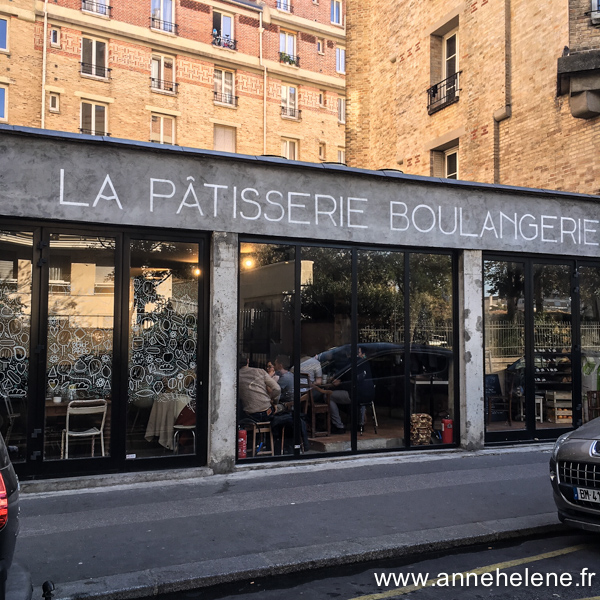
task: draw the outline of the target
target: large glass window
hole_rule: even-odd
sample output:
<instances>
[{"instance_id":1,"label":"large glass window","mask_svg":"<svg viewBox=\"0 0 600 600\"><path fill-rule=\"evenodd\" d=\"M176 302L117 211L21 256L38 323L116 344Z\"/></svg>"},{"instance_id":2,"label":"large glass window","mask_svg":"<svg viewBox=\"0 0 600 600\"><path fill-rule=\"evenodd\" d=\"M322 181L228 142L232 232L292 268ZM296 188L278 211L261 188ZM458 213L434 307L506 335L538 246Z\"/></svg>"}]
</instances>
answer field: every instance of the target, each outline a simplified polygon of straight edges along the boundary
<instances>
[{"instance_id":1,"label":"large glass window","mask_svg":"<svg viewBox=\"0 0 600 600\"><path fill-rule=\"evenodd\" d=\"M453 435L443 436L444 430L450 426L447 420L456 421L454 413L453 348L453 273L451 256L431 254L412 253L409 258L409 303L410 319L408 335L410 343L411 445L425 445L435 442L454 442Z\"/></svg>"},{"instance_id":2,"label":"large glass window","mask_svg":"<svg viewBox=\"0 0 600 600\"><path fill-rule=\"evenodd\" d=\"M583 421L586 422L600 416L600 402L598 397L600 388L600 267L596 266L579 268L580 292L580 308L582 368L582 397Z\"/></svg>"},{"instance_id":3,"label":"large glass window","mask_svg":"<svg viewBox=\"0 0 600 600\"><path fill-rule=\"evenodd\" d=\"M524 285L525 279L523 263L489 260L484 262L485 289L484 295L485 377L485 421L487 431L504 430L521 430L525 428L525 338Z\"/></svg>"},{"instance_id":4,"label":"large glass window","mask_svg":"<svg viewBox=\"0 0 600 600\"><path fill-rule=\"evenodd\" d=\"M296 265L292 261L294 246L248 243L241 244L240 263L240 336L241 372L245 375L239 386L240 408L245 414L256 412L256 419L271 420L265 411L277 403L277 391L270 400L273 384L265 375L279 346L297 359L289 362L295 368L296 407L300 406L299 437L307 436L301 447L310 454L454 443L452 424L455 419L453 259L450 254L428 254L332 247L296 246ZM247 429L248 457L259 455L264 439L254 437L254 430ZM262 410L247 408L254 399L243 390L252 384L259 385L262 397ZM273 317L270 297L285 307L281 316ZM248 359L256 368L249 381ZM282 318L289 337L282 336ZM275 437L275 454L279 453L279 443Z\"/></svg>"},{"instance_id":5,"label":"large glass window","mask_svg":"<svg viewBox=\"0 0 600 600\"><path fill-rule=\"evenodd\" d=\"M105 42L88 38L82 38L82 52L81 73L101 78L107 78L110 70L106 67L107 61L107 45Z\"/></svg>"},{"instance_id":6,"label":"large glass window","mask_svg":"<svg viewBox=\"0 0 600 600\"><path fill-rule=\"evenodd\" d=\"M243 243L240 249L239 341L238 347L240 356L238 388L239 427L246 432L246 448L238 448L238 458L293 454L295 445L294 428L295 395L293 327L295 278L295 248L284 245ZM304 410L300 420L301 429L298 442L306 452L309 448Z\"/></svg>"},{"instance_id":7,"label":"large glass window","mask_svg":"<svg viewBox=\"0 0 600 600\"><path fill-rule=\"evenodd\" d=\"M129 284L129 331L127 429L127 455L129 459L177 454L190 454L196 452L196 412L199 279L202 275L199 263L199 244L165 241L133 240L130 247L131 257Z\"/></svg>"},{"instance_id":8,"label":"large glass window","mask_svg":"<svg viewBox=\"0 0 600 600\"><path fill-rule=\"evenodd\" d=\"M359 428L358 449L404 447L405 400L406 378L405 374L404 315L405 296L404 291L405 255L401 252L377 251L358 251L358 323L357 400L359 408Z\"/></svg>"},{"instance_id":9,"label":"large glass window","mask_svg":"<svg viewBox=\"0 0 600 600\"><path fill-rule=\"evenodd\" d=\"M31 232L18 232L0 231L0 403L1 431L7 445L18 446L18 457L12 461L21 461L26 459L28 391L31 321L32 264L31 259L33 242Z\"/></svg>"},{"instance_id":10,"label":"large glass window","mask_svg":"<svg viewBox=\"0 0 600 600\"><path fill-rule=\"evenodd\" d=\"M572 351L571 277L571 268L566 265L538 264L533 266L534 341L535 393L536 405L541 403L541 415L536 414L537 427L546 422L555 427L571 427L573 423L572 414L572 394L573 390Z\"/></svg>"},{"instance_id":11,"label":"large glass window","mask_svg":"<svg viewBox=\"0 0 600 600\"><path fill-rule=\"evenodd\" d=\"M47 352L45 404L45 459L67 459L109 456L113 377L114 289L115 268L114 264L115 238L60 234L51 234L49 252Z\"/></svg>"}]
</instances>

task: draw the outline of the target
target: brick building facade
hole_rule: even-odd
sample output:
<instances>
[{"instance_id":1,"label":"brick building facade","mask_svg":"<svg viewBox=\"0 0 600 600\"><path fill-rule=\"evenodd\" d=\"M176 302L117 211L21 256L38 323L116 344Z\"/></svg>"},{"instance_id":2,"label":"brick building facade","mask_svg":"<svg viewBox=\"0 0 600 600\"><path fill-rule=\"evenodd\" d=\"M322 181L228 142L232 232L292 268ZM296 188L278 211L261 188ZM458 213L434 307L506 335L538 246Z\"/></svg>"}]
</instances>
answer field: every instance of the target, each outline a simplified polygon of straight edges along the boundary
<instances>
[{"instance_id":1,"label":"brick building facade","mask_svg":"<svg viewBox=\"0 0 600 600\"><path fill-rule=\"evenodd\" d=\"M523 0L468 0L449 4L438 0L424 3L365 0L348 4L348 98L347 161L350 166L378 169L395 168L413 174L599 194L600 164L595 156L600 142L600 16L596 0L571 0L567 3L552 2L541 5Z\"/></svg>"},{"instance_id":2,"label":"brick building facade","mask_svg":"<svg viewBox=\"0 0 600 600\"><path fill-rule=\"evenodd\" d=\"M250 0L127 0L55 0L46 3L29 0L0 0L0 122L70 132L79 132L257 155L272 154L308 161L344 161L345 136L345 50L344 3L340 0L270 0L261 3Z\"/></svg>"}]
</instances>

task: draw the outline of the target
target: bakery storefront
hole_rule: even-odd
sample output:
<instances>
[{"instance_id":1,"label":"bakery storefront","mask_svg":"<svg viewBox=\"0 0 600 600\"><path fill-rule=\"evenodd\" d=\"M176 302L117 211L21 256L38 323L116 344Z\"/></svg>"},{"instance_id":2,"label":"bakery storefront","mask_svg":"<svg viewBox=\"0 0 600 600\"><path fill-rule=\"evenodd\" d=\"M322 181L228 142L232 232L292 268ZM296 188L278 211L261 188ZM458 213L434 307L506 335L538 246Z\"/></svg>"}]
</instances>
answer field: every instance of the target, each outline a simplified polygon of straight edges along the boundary
<instances>
[{"instance_id":1,"label":"bakery storefront","mask_svg":"<svg viewBox=\"0 0 600 600\"><path fill-rule=\"evenodd\" d=\"M0 411L2 435L17 451L16 465L22 477L201 466L225 473L240 463L457 446L476 449L486 444L547 439L596 416L600 358L600 267L596 197L420 178L393 172L368 172L337 165L320 165L29 130L0 126ZM255 419L257 377L272 395L274 408L265 419Z\"/></svg>"}]
</instances>

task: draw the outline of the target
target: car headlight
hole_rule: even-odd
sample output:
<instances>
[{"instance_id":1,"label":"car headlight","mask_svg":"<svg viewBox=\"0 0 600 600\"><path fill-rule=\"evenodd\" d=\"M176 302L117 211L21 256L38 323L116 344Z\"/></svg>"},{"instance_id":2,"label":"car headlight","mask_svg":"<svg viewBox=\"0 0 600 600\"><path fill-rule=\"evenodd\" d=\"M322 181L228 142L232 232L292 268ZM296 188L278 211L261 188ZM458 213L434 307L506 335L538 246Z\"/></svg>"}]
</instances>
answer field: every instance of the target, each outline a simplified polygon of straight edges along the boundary
<instances>
[{"instance_id":1,"label":"car headlight","mask_svg":"<svg viewBox=\"0 0 600 600\"><path fill-rule=\"evenodd\" d=\"M567 440L572 432L567 432L558 437L558 438L555 443L552 453L552 459L556 460L558 452L563 443Z\"/></svg>"}]
</instances>

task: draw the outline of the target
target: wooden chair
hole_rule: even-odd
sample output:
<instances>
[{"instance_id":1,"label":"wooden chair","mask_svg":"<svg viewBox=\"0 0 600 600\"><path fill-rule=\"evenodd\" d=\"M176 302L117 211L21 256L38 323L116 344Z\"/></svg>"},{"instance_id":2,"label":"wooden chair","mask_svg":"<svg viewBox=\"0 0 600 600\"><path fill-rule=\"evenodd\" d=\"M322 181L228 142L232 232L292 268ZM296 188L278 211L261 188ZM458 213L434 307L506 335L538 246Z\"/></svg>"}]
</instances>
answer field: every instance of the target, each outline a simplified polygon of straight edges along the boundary
<instances>
[{"instance_id":1,"label":"wooden chair","mask_svg":"<svg viewBox=\"0 0 600 600\"><path fill-rule=\"evenodd\" d=\"M8 393L3 395L7 416L9 423L7 431L4 437L5 438L5 442L8 446L11 435L15 420L21 416L19 412L16 412L13 407L12 401Z\"/></svg>"},{"instance_id":2,"label":"wooden chair","mask_svg":"<svg viewBox=\"0 0 600 600\"><path fill-rule=\"evenodd\" d=\"M313 389L310 384L310 380L309 375L305 373L300 373L300 384L301 388L306 390L301 396L301 406L302 412L306 413L310 412L311 418L311 422L310 434L312 437L331 436L331 425L329 400L330 392L325 390L320 390L325 394L326 402L315 402L313 394ZM324 415L326 424L325 429L317 430L317 415Z\"/></svg>"},{"instance_id":3,"label":"wooden chair","mask_svg":"<svg viewBox=\"0 0 600 600\"><path fill-rule=\"evenodd\" d=\"M600 391L587 391L588 418L590 420L591 420L600 416Z\"/></svg>"}]
</instances>

